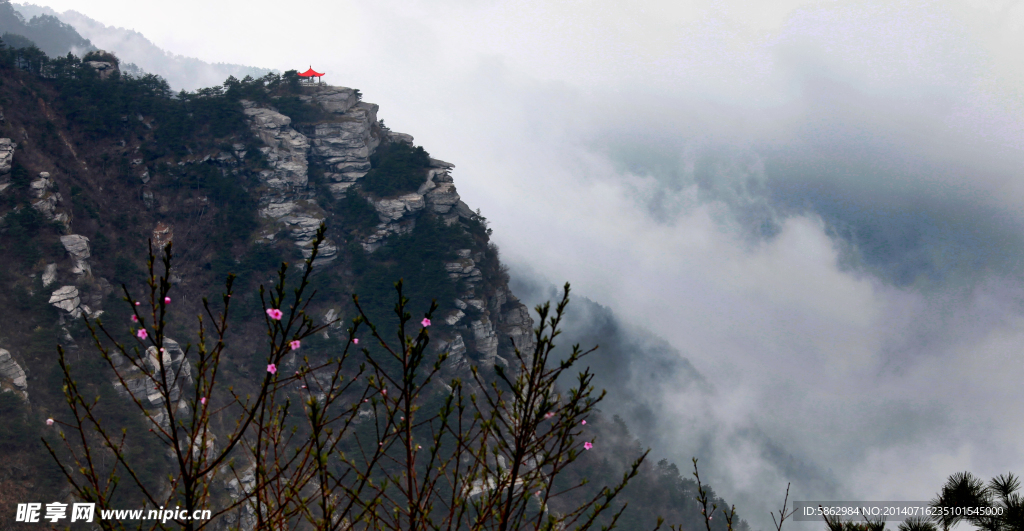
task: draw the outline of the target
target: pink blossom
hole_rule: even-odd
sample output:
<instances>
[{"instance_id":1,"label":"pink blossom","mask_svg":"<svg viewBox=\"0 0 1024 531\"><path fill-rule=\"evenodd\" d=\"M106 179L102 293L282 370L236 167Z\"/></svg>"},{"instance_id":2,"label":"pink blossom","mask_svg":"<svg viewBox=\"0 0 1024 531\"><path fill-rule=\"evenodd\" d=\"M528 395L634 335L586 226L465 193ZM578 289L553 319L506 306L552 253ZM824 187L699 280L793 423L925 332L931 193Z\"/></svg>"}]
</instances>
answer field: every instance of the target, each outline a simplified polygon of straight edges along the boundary
<instances>
[{"instance_id":1,"label":"pink blossom","mask_svg":"<svg viewBox=\"0 0 1024 531\"><path fill-rule=\"evenodd\" d=\"M52 418L48 418L46 421L46 423L48 426L52 426L54 424L54 420Z\"/></svg>"},{"instance_id":2,"label":"pink blossom","mask_svg":"<svg viewBox=\"0 0 1024 531\"><path fill-rule=\"evenodd\" d=\"M302 389L307 389L307 386L306 385L302 385L301 388Z\"/></svg>"},{"instance_id":3,"label":"pink blossom","mask_svg":"<svg viewBox=\"0 0 1024 531\"><path fill-rule=\"evenodd\" d=\"M363 401L364 403L368 402L368 399L364 399Z\"/></svg>"},{"instance_id":4,"label":"pink blossom","mask_svg":"<svg viewBox=\"0 0 1024 531\"><path fill-rule=\"evenodd\" d=\"M201 397L200 399L200 403L203 405L205 405L207 401L207 398L205 397Z\"/></svg>"},{"instance_id":5,"label":"pink blossom","mask_svg":"<svg viewBox=\"0 0 1024 531\"><path fill-rule=\"evenodd\" d=\"M431 321L427 318L426 317L421 321L421 325L424 327L428 327L431 325Z\"/></svg>"},{"instance_id":6,"label":"pink blossom","mask_svg":"<svg viewBox=\"0 0 1024 531\"><path fill-rule=\"evenodd\" d=\"M549 412L545 414L544 417L545 420L548 419L552 418L555 414L554 412Z\"/></svg>"},{"instance_id":7,"label":"pink blossom","mask_svg":"<svg viewBox=\"0 0 1024 531\"><path fill-rule=\"evenodd\" d=\"M294 340L289 343L291 348L291 350L296 350L300 348L301 344L300 340Z\"/></svg>"},{"instance_id":8,"label":"pink blossom","mask_svg":"<svg viewBox=\"0 0 1024 531\"><path fill-rule=\"evenodd\" d=\"M133 304L135 304L135 306L140 306L141 304L141 302L137 301Z\"/></svg>"},{"instance_id":9,"label":"pink blossom","mask_svg":"<svg viewBox=\"0 0 1024 531\"><path fill-rule=\"evenodd\" d=\"M267 372L271 374L276 374L277 370L277 368L275 364L272 363L267 365Z\"/></svg>"},{"instance_id":10,"label":"pink blossom","mask_svg":"<svg viewBox=\"0 0 1024 531\"><path fill-rule=\"evenodd\" d=\"M584 445L584 449L586 450L590 450L593 446L594 445L590 442L585 442Z\"/></svg>"},{"instance_id":11,"label":"pink blossom","mask_svg":"<svg viewBox=\"0 0 1024 531\"><path fill-rule=\"evenodd\" d=\"M148 337L148 333L146 329L143 328L138 330L136 334L138 338L142 339L146 339Z\"/></svg>"},{"instance_id":12,"label":"pink blossom","mask_svg":"<svg viewBox=\"0 0 1024 531\"><path fill-rule=\"evenodd\" d=\"M135 314L131 315L130 320L133 322L138 322L138 318Z\"/></svg>"},{"instance_id":13,"label":"pink blossom","mask_svg":"<svg viewBox=\"0 0 1024 531\"><path fill-rule=\"evenodd\" d=\"M281 320L283 314L281 310L272 308L266 310L267 315L274 320Z\"/></svg>"},{"instance_id":14,"label":"pink blossom","mask_svg":"<svg viewBox=\"0 0 1024 531\"><path fill-rule=\"evenodd\" d=\"M166 304L170 304L171 302L171 298L169 297L165 297L164 299L164 303Z\"/></svg>"},{"instance_id":15,"label":"pink blossom","mask_svg":"<svg viewBox=\"0 0 1024 531\"><path fill-rule=\"evenodd\" d=\"M581 425L586 425L587 423L587 421L586 420L582 420Z\"/></svg>"},{"instance_id":16,"label":"pink blossom","mask_svg":"<svg viewBox=\"0 0 1024 531\"><path fill-rule=\"evenodd\" d=\"M387 395L387 391L386 389L382 389L381 391L381 395L386 397Z\"/></svg>"},{"instance_id":17,"label":"pink blossom","mask_svg":"<svg viewBox=\"0 0 1024 531\"><path fill-rule=\"evenodd\" d=\"M353 341L352 339L353 344L357 344L359 343L359 339L357 338L353 338Z\"/></svg>"}]
</instances>

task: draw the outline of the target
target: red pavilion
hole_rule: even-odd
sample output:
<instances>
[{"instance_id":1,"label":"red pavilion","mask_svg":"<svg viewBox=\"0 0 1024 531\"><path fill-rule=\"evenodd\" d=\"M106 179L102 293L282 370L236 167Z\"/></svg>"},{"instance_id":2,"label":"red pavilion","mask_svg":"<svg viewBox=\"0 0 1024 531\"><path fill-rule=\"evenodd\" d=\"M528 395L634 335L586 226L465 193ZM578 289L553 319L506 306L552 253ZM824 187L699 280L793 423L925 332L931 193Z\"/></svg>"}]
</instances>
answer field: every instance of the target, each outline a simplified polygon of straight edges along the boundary
<instances>
[{"instance_id":1,"label":"red pavilion","mask_svg":"<svg viewBox=\"0 0 1024 531\"><path fill-rule=\"evenodd\" d=\"M316 77L319 82L324 73L319 73L313 70L310 65L310 68L306 71L298 74L299 77L308 78L311 83L313 79L311 78Z\"/></svg>"}]
</instances>

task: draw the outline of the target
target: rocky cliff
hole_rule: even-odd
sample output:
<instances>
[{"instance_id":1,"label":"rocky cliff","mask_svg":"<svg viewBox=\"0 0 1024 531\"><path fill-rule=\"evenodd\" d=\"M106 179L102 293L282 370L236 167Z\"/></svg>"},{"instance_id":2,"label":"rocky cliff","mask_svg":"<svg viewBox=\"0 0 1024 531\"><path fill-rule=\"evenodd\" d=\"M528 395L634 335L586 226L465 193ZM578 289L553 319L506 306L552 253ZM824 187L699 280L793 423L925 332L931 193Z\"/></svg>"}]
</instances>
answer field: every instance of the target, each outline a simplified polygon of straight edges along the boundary
<instances>
[{"instance_id":1,"label":"rocky cliff","mask_svg":"<svg viewBox=\"0 0 1024 531\"><path fill-rule=\"evenodd\" d=\"M47 304L55 309L60 338L73 347L83 338L74 338L73 323L84 315L97 319L116 298L122 279L108 262L127 259L101 227L131 219L133 225L116 228L152 239L157 246L172 240L184 262L175 280L188 296L215 288L202 280L203 262L208 270L212 244L204 240L202 218L215 209L228 210L233 205L213 205L209 194L183 193L178 183L197 173L217 175L243 188L256 209L255 226L247 241L225 241L237 265L254 246L290 248L308 258L318 226L342 226L336 206L360 200L377 218L359 230L331 230L314 264L315 276L346 279L345 286L359 284L351 270L355 254L375 255L415 229L418 223L442 223L447 227L479 228L481 219L460 198L454 182L455 165L431 157L417 187L386 196L363 191L359 184L373 168L372 158L382 144L413 144L413 136L390 131L377 120L378 106L361 100L358 90L321 85L302 88L297 100L316 111L316 119L297 124L270 100L238 99L238 105L250 135L238 134L233 142L196 144L183 156L146 157L145 135L92 144L99 153L92 162L69 144L54 158L18 119L4 128L19 133L20 145L11 138L0 138L0 194L15 194L13 164L19 160L22 173L31 175L25 195L32 209L52 225L61 253L26 264L26 273L42 282L27 290L43 289ZM439 301L444 314L436 317L432 335L436 351L451 350L446 375L468 377L469 365L509 365L514 344L524 351L531 348L533 322L526 307L511 292L499 264L482 269L483 261L497 262L496 251L483 236L454 242L438 272L455 287L452 299ZM30 380L21 367L16 343L0 359L0 377L5 389L27 392ZM345 292L318 301L317 307L326 320L341 314L348 303ZM123 120L143 124L147 133L164 125L139 112ZM121 181L108 179L111 154L123 157ZM83 196L97 197L103 192L117 198L103 207L90 209ZM11 196L0 216L17 216L23 208ZM144 388L128 389L116 382L119 392L149 396ZM51 370L28 363L29 373ZM46 109L52 117L60 113L58 107ZM67 134L75 134L70 121ZM98 82L114 83L103 76Z\"/></svg>"}]
</instances>

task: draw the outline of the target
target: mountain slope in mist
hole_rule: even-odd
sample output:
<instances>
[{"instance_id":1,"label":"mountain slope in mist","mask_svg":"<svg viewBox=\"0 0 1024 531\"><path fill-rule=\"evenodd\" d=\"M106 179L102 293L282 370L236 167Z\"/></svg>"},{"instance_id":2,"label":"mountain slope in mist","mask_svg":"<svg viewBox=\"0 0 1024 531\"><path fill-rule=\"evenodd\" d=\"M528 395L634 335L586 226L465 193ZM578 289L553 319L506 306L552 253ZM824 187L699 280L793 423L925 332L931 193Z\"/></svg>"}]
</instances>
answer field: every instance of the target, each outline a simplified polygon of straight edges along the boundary
<instances>
[{"instance_id":1,"label":"mountain slope in mist","mask_svg":"<svg viewBox=\"0 0 1024 531\"><path fill-rule=\"evenodd\" d=\"M77 33L72 26L61 21L51 14L41 11L26 13L18 10L8 2L2 2L0 6L0 34L12 34L26 38L39 47L42 51L51 56L62 56L70 52L80 55L95 49L91 42ZM10 44L14 45L18 38L8 38Z\"/></svg>"},{"instance_id":2,"label":"mountain slope in mist","mask_svg":"<svg viewBox=\"0 0 1024 531\"><path fill-rule=\"evenodd\" d=\"M220 85L229 75L241 79L247 76L258 78L276 70L228 63L209 63L196 58L173 54L158 47L137 31L105 25L81 13L71 10L59 13L50 8L26 3L12 5L24 17L53 17L77 32L97 47L115 53L122 61L135 64L144 71L157 74L166 79L173 90L195 90L199 88ZM68 50L53 52L40 45L49 55L65 55Z\"/></svg>"}]
</instances>

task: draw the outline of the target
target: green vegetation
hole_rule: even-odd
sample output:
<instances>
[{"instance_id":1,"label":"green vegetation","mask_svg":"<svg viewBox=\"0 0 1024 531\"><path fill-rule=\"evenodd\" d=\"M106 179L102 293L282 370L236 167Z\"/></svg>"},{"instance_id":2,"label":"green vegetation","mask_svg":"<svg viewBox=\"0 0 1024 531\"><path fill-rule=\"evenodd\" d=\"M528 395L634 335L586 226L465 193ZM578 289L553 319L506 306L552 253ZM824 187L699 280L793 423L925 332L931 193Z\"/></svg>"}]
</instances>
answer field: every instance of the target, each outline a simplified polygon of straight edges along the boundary
<instances>
[{"instance_id":1,"label":"green vegetation","mask_svg":"<svg viewBox=\"0 0 1024 531\"><path fill-rule=\"evenodd\" d=\"M338 201L336 209L340 214L344 222L345 227L356 230L365 230L373 227L380 223L379 217L374 207L361 195L355 189L350 188L342 199Z\"/></svg>"},{"instance_id":2,"label":"green vegetation","mask_svg":"<svg viewBox=\"0 0 1024 531\"><path fill-rule=\"evenodd\" d=\"M52 258L54 254L59 257L63 253L63 249L54 250L57 233L56 225L49 221L37 209L32 207L29 191L30 179L28 173L22 165L15 160L11 172L11 185L2 197L0 204L10 207L11 211L0 220L0 253L11 259L22 269L29 269L44 257Z\"/></svg>"},{"instance_id":3,"label":"green vegetation","mask_svg":"<svg viewBox=\"0 0 1024 531\"><path fill-rule=\"evenodd\" d=\"M383 247L372 254L357 250L354 266L360 279L354 291L360 295L364 311L376 322L390 327L394 325L393 305L388 302L396 278L403 277L404 294L409 300L409 307L418 310L429 308L432 300L439 301L441 312L451 309L457 294L457 284L448 277L443 262L454 260L456 256L452 250L469 246L472 242L468 234L459 226L447 226L440 219L423 216L411 233L393 238Z\"/></svg>"},{"instance_id":4,"label":"green vegetation","mask_svg":"<svg viewBox=\"0 0 1024 531\"><path fill-rule=\"evenodd\" d=\"M381 197L393 196L417 190L419 186L423 184L426 178L426 171L429 166L429 155L421 146L417 147L401 142L389 142L379 146L375 153L370 157L371 169L363 179L361 185L363 190Z\"/></svg>"}]
</instances>

